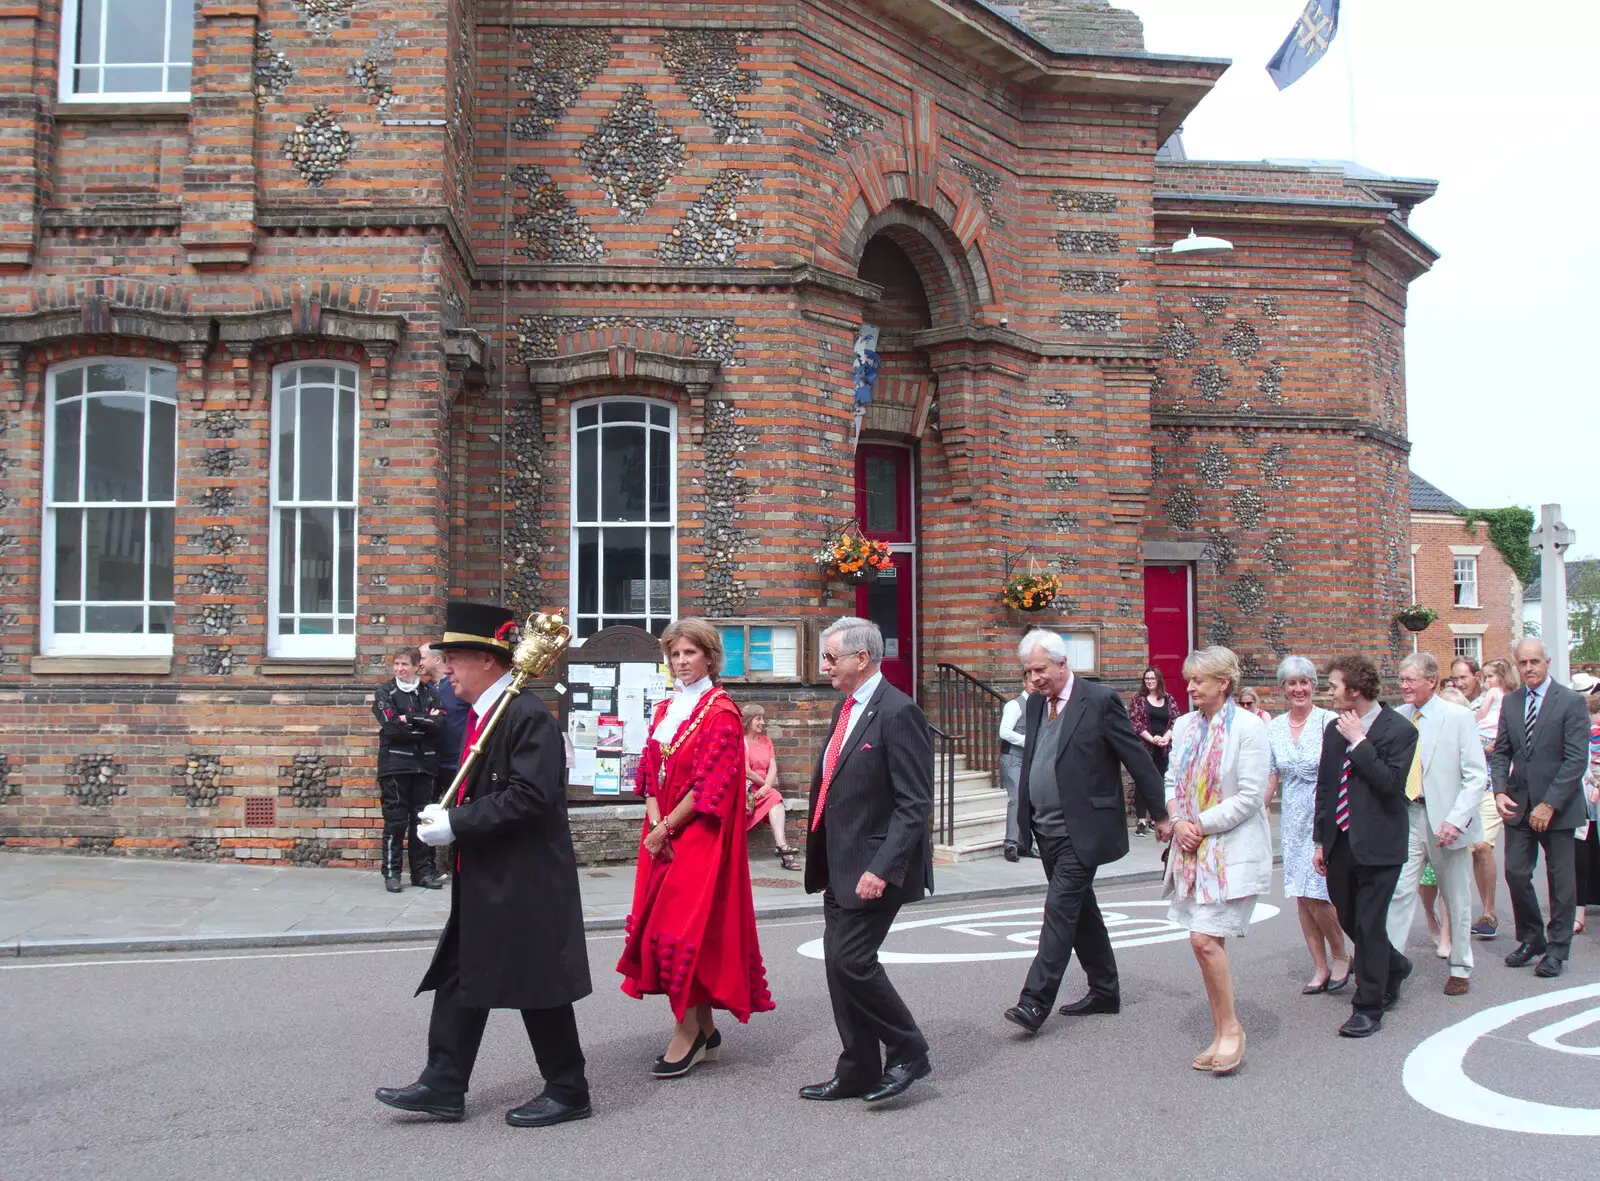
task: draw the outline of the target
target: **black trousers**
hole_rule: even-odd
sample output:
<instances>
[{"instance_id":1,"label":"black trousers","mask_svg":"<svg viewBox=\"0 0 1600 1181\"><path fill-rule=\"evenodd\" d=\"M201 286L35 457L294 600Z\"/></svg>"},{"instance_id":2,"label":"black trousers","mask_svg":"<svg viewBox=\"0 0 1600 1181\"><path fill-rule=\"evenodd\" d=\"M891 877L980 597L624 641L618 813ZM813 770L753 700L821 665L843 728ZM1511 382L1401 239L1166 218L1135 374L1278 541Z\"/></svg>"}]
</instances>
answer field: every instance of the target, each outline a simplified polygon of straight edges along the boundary
<instances>
[{"instance_id":1,"label":"black trousers","mask_svg":"<svg viewBox=\"0 0 1600 1181\"><path fill-rule=\"evenodd\" d=\"M900 909L898 902L873 908L846 908L839 905L831 887L824 892L824 959L827 984L836 1024L843 1045L834 1076L851 1083L876 1082L886 1067L915 1061L927 1055L928 1045L910 1012L892 984L878 958L879 949Z\"/></svg>"},{"instance_id":2,"label":"black trousers","mask_svg":"<svg viewBox=\"0 0 1600 1181\"><path fill-rule=\"evenodd\" d=\"M1592 905L1600 906L1600 823L1590 822L1584 841L1574 841L1576 889L1575 905L1580 908Z\"/></svg>"},{"instance_id":3,"label":"black trousers","mask_svg":"<svg viewBox=\"0 0 1600 1181\"><path fill-rule=\"evenodd\" d=\"M435 991L428 1036L428 1061L418 1081L443 1094L466 1093L490 1010L462 1006L459 1002L459 944L453 932L440 955L444 973ZM554 1008L519 1010L545 1085L542 1093L567 1104L580 1105L589 1101L584 1061L572 1004Z\"/></svg>"},{"instance_id":4,"label":"black trousers","mask_svg":"<svg viewBox=\"0 0 1600 1181\"><path fill-rule=\"evenodd\" d=\"M1537 833L1525 824L1505 826L1505 878L1512 902L1516 938L1521 943L1546 946L1549 953L1562 961L1568 958L1573 931L1577 895L1574 830L1570 828ZM1550 910L1549 921L1545 924L1533 881L1533 873L1541 848L1544 854Z\"/></svg>"},{"instance_id":5,"label":"black trousers","mask_svg":"<svg viewBox=\"0 0 1600 1181\"><path fill-rule=\"evenodd\" d=\"M1355 945L1352 967L1357 982L1352 1002L1352 1011L1380 1017L1393 982L1410 968L1410 961L1390 944L1387 932L1387 913L1403 866L1370 866L1358 864L1352 854L1348 837L1340 832L1326 854L1328 894L1343 929Z\"/></svg>"},{"instance_id":6,"label":"black trousers","mask_svg":"<svg viewBox=\"0 0 1600 1181\"><path fill-rule=\"evenodd\" d=\"M1039 943L1020 997L1047 1010L1052 1007L1074 950L1088 977L1090 991L1105 998L1119 998L1119 978L1110 938L1093 891L1094 868L1081 862L1068 836L1047 834L1034 829L1048 884Z\"/></svg>"},{"instance_id":7,"label":"black trousers","mask_svg":"<svg viewBox=\"0 0 1600 1181\"><path fill-rule=\"evenodd\" d=\"M416 813L433 800L434 777L424 773L383 774L379 777L380 801L384 824L383 856L382 863L384 876L400 876L404 850L409 847L411 875L414 882L426 870L436 868L433 849L418 838Z\"/></svg>"}]
</instances>

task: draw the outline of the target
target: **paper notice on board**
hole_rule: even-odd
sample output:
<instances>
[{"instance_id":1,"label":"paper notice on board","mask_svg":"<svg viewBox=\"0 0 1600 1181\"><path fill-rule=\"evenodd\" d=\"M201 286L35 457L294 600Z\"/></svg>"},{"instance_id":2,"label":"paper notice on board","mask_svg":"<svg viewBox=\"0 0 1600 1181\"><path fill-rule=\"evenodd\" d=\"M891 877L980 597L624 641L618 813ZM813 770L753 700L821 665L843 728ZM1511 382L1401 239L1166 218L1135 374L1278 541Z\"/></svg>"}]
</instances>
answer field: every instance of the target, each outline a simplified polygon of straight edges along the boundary
<instances>
[{"instance_id":1,"label":"paper notice on board","mask_svg":"<svg viewBox=\"0 0 1600 1181\"><path fill-rule=\"evenodd\" d=\"M593 750L597 743L600 714L593 711L571 711L568 718L568 734L577 750Z\"/></svg>"},{"instance_id":2,"label":"paper notice on board","mask_svg":"<svg viewBox=\"0 0 1600 1181\"><path fill-rule=\"evenodd\" d=\"M570 683L588 683L593 673L593 666L577 664L568 665L567 678Z\"/></svg>"},{"instance_id":3,"label":"paper notice on board","mask_svg":"<svg viewBox=\"0 0 1600 1181\"><path fill-rule=\"evenodd\" d=\"M601 755L622 755L624 748L624 726L622 720L617 715L600 715L598 722L598 733L596 745L597 753Z\"/></svg>"},{"instance_id":4,"label":"paper notice on board","mask_svg":"<svg viewBox=\"0 0 1600 1181\"><path fill-rule=\"evenodd\" d=\"M569 786L593 786L596 756L594 750L578 748L574 752L574 761L569 777Z\"/></svg>"},{"instance_id":5,"label":"paper notice on board","mask_svg":"<svg viewBox=\"0 0 1600 1181\"><path fill-rule=\"evenodd\" d=\"M593 792L597 796L619 796L621 792L621 757L597 756L594 762Z\"/></svg>"},{"instance_id":6,"label":"paper notice on board","mask_svg":"<svg viewBox=\"0 0 1600 1181\"><path fill-rule=\"evenodd\" d=\"M796 629L774 627L772 631L772 673L774 677L792 678L799 676L799 662L798 633Z\"/></svg>"},{"instance_id":7,"label":"paper notice on board","mask_svg":"<svg viewBox=\"0 0 1600 1181\"><path fill-rule=\"evenodd\" d=\"M596 665L590 671L589 684L595 688L610 688L616 684L616 668ZM576 681L578 679L569 673L569 679Z\"/></svg>"},{"instance_id":8,"label":"paper notice on board","mask_svg":"<svg viewBox=\"0 0 1600 1181\"><path fill-rule=\"evenodd\" d=\"M630 662L619 665L618 688L645 688L658 671L658 666L648 663Z\"/></svg>"},{"instance_id":9,"label":"paper notice on board","mask_svg":"<svg viewBox=\"0 0 1600 1181\"><path fill-rule=\"evenodd\" d=\"M648 736L648 725L645 712L644 698L645 690L641 687L620 687L617 692L616 715L622 719L624 726L624 748L627 753L637 754L642 752Z\"/></svg>"}]
</instances>

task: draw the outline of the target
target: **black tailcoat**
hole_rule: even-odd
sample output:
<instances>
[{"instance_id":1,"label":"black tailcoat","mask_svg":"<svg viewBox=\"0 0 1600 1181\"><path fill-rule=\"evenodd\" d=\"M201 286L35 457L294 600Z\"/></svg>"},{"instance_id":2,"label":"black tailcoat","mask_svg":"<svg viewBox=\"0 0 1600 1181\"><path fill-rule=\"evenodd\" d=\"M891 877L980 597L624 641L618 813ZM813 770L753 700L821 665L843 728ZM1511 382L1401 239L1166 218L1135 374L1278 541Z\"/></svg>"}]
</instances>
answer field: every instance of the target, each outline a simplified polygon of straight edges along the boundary
<instances>
[{"instance_id":1,"label":"black tailcoat","mask_svg":"<svg viewBox=\"0 0 1600 1181\"><path fill-rule=\"evenodd\" d=\"M448 809L460 864L452 885L452 908L446 929L418 992L436 988L443 970L440 954L454 929L459 935L460 1005L469 1008L549 1009L576 1001L592 992L576 864L567 815L564 781L564 745L554 720L538 697L526 691L511 698L468 780L465 801Z\"/></svg>"}]
</instances>

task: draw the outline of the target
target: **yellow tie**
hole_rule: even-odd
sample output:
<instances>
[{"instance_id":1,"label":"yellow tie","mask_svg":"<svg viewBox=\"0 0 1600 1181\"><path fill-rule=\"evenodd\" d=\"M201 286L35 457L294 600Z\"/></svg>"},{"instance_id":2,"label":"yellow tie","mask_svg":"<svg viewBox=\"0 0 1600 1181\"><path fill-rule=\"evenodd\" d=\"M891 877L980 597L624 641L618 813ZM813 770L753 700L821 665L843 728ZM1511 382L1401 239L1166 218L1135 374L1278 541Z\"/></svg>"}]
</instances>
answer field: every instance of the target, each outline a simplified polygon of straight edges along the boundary
<instances>
[{"instance_id":1,"label":"yellow tie","mask_svg":"<svg viewBox=\"0 0 1600 1181\"><path fill-rule=\"evenodd\" d=\"M1406 798L1410 801L1415 801L1421 798L1423 791L1423 774L1420 739L1420 713L1413 713L1410 719L1413 726L1419 730L1419 739L1409 771L1405 789Z\"/></svg>"}]
</instances>

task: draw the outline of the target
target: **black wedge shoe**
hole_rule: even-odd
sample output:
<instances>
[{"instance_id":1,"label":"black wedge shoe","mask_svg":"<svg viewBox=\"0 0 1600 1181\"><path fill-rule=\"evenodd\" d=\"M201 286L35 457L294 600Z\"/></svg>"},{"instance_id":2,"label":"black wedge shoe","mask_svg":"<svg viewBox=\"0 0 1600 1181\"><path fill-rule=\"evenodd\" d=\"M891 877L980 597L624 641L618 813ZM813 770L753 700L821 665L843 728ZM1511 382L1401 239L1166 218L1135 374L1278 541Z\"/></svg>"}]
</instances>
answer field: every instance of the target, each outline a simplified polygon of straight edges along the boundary
<instances>
[{"instance_id":1,"label":"black wedge shoe","mask_svg":"<svg viewBox=\"0 0 1600 1181\"><path fill-rule=\"evenodd\" d=\"M658 1058L652 1068L651 1073L654 1078L663 1080L680 1078L688 1075L697 1064L704 1060L707 1044L709 1040L705 1034L699 1034L688 1053L682 1058L676 1061L668 1061L664 1055Z\"/></svg>"}]
</instances>

